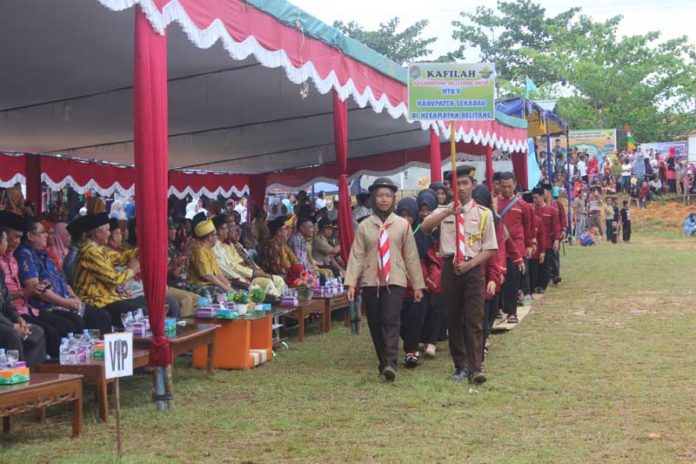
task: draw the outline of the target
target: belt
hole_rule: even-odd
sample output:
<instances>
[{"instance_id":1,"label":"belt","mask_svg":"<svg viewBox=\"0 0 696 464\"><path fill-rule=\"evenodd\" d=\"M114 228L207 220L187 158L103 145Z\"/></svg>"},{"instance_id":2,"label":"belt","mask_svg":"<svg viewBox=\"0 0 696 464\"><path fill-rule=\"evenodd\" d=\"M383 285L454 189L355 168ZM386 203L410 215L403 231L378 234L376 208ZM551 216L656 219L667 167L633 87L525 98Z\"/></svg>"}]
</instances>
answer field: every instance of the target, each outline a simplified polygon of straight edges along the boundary
<instances>
[{"instance_id":1,"label":"belt","mask_svg":"<svg viewBox=\"0 0 696 464\"><path fill-rule=\"evenodd\" d=\"M450 255L448 256L444 256L443 259L453 261L455 257L454 255ZM473 260L473 257L469 257L467 255L464 259L464 262L468 262Z\"/></svg>"}]
</instances>

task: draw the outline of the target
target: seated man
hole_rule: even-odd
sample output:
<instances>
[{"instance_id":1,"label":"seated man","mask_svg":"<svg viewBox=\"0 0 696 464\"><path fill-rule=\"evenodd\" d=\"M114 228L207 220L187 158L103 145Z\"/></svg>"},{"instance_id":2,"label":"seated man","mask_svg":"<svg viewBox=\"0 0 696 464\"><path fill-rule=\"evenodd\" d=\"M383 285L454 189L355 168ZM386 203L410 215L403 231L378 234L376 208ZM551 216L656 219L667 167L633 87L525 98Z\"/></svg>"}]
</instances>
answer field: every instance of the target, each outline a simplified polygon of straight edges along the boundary
<instances>
[{"instance_id":1,"label":"seated man","mask_svg":"<svg viewBox=\"0 0 696 464\"><path fill-rule=\"evenodd\" d=\"M136 275L140 269L137 257L137 249L121 254L113 252L106 247L109 236L109 228L108 217L106 213L100 213L85 216L84 228L86 236L76 260L74 275L74 288L77 295L84 303L107 311L111 316L112 324L119 328L123 327L121 318L122 314L141 308L146 312L146 300L142 297L130 298L118 289ZM125 266L124 270L117 270L118 266Z\"/></svg>"},{"instance_id":2,"label":"seated man","mask_svg":"<svg viewBox=\"0 0 696 464\"><path fill-rule=\"evenodd\" d=\"M301 264L287 243L292 226L292 219L285 216L279 216L268 223L269 236L263 240L259 248L258 265L267 273L274 275L280 275L285 279L292 266L297 264Z\"/></svg>"},{"instance_id":3,"label":"seated man","mask_svg":"<svg viewBox=\"0 0 696 464\"><path fill-rule=\"evenodd\" d=\"M188 317L195 314L198 304L198 300L203 286L192 284L187 281L185 272L188 261L186 257L179 252L175 244L177 232L177 228L175 223L170 217L168 220L168 257L167 300L172 299L177 300L180 305L180 317Z\"/></svg>"},{"instance_id":4,"label":"seated man","mask_svg":"<svg viewBox=\"0 0 696 464\"><path fill-rule=\"evenodd\" d=\"M191 252L191 256L189 261L188 276L189 281L195 284L210 287L213 291L222 292L230 292L234 290L228 279L224 275L217 262L213 249L217 240L216 230L212 221L198 215L194 218L193 225L193 231L196 241Z\"/></svg>"},{"instance_id":5,"label":"seated man","mask_svg":"<svg viewBox=\"0 0 696 464\"><path fill-rule=\"evenodd\" d=\"M312 255L315 261L320 268L331 270L335 278L345 274L345 270L340 267L335 258L340 251L340 245L332 246L329 242L334 233L335 228L331 220L321 219L317 225L318 229L318 233L314 236L312 244Z\"/></svg>"},{"instance_id":6,"label":"seated man","mask_svg":"<svg viewBox=\"0 0 696 464\"><path fill-rule=\"evenodd\" d=\"M228 238L225 244L233 270L239 275L257 285L267 294L280 297L282 289L286 286L283 277L266 273L250 258L243 247L240 242L242 230L240 225L236 224L228 224Z\"/></svg>"},{"instance_id":7,"label":"seated man","mask_svg":"<svg viewBox=\"0 0 696 464\"><path fill-rule=\"evenodd\" d=\"M14 306L9 290L5 283L5 265L0 267L0 348L19 351L19 360L27 362L29 368L42 363L46 360L46 348L45 337L43 329L36 325L27 323ZM6 256L8 244L8 230L0 226L0 257ZM0 216L0 223L5 224L4 217ZM0 215L12 213L0 212Z\"/></svg>"},{"instance_id":8,"label":"seated man","mask_svg":"<svg viewBox=\"0 0 696 464\"><path fill-rule=\"evenodd\" d=\"M334 276L332 270L320 269L312 256L312 251L311 247L315 229L314 224L309 218L299 218L297 226L297 230L292 234L288 240L288 244L291 248L297 258L304 268L316 276L325 278Z\"/></svg>"},{"instance_id":9,"label":"seated man","mask_svg":"<svg viewBox=\"0 0 696 464\"><path fill-rule=\"evenodd\" d=\"M76 260L84 238L84 226L86 222L85 216L79 216L67 225L67 230L71 237L68 252L63 261L63 272L68 283L72 285L74 274Z\"/></svg>"},{"instance_id":10,"label":"seated man","mask_svg":"<svg viewBox=\"0 0 696 464\"><path fill-rule=\"evenodd\" d=\"M251 282L237 273L234 268L227 249L224 243L228 237L228 224L226 215L216 215L212 220L217 234L215 244L212 250L218 265L224 276L230 283L234 287L249 289Z\"/></svg>"},{"instance_id":11,"label":"seated man","mask_svg":"<svg viewBox=\"0 0 696 464\"><path fill-rule=\"evenodd\" d=\"M42 326L46 332L48 352L53 356L57 355L61 338L70 333L79 333L85 328L99 330L101 334L111 332L111 319L109 314L102 310L85 305L79 300L47 252L47 234L42 223L33 218L28 218L23 242L15 252L19 267L19 279L22 285L32 296L29 300L31 307L38 309L39 319L46 321L56 329L56 334L49 337L49 329Z\"/></svg>"}]
</instances>

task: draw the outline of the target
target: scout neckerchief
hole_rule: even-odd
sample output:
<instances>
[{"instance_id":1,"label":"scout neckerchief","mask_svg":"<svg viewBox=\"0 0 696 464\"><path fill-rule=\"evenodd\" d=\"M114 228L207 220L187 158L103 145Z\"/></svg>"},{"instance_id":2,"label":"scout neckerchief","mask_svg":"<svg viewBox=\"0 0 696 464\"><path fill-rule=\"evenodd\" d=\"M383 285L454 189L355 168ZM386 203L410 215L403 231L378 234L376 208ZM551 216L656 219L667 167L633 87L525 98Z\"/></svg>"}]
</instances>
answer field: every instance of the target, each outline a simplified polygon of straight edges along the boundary
<instances>
[{"instance_id":1,"label":"scout neckerchief","mask_svg":"<svg viewBox=\"0 0 696 464\"><path fill-rule=\"evenodd\" d=\"M380 226L378 238L378 288L383 279L387 286L389 285L390 269L390 239L387 230L393 224L391 223L387 224L383 223Z\"/></svg>"},{"instance_id":2,"label":"scout neckerchief","mask_svg":"<svg viewBox=\"0 0 696 464\"><path fill-rule=\"evenodd\" d=\"M456 258L455 262L463 262L468 261L469 257L467 257L466 252L466 239L467 241L465 225L466 227L466 219L463 213L456 215L456 239L457 245ZM470 212L477 204L474 200L471 200L471 206L469 209Z\"/></svg>"}]
</instances>

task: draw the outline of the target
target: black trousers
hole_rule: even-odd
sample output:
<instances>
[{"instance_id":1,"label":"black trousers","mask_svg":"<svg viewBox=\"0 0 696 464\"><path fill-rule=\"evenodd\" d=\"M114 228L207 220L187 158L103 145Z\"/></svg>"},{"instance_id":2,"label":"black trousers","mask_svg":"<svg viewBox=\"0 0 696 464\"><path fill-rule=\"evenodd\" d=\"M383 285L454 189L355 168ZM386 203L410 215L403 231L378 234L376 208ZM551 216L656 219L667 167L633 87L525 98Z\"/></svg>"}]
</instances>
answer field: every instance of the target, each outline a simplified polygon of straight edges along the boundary
<instances>
[{"instance_id":1,"label":"black trousers","mask_svg":"<svg viewBox=\"0 0 696 464\"><path fill-rule=\"evenodd\" d=\"M509 257L507 260L507 275L502 287L502 303L504 312L509 315L517 315L517 303L518 291L520 287L521 275L519 268Z\"/></svg>"},{"instance_id":2,"label":"black trousers","mask_svg":"<svg viewBox=\"0 0 696 464\"><path fill-rule=\"evenodd\" d=\"M500 294L496 294L491 300L486 300L484 308L484 337L482 347L482 355L487 341L489 337L492 332L493 324L496 318L498 305L499 305L498 301L500 297Z\"/></svg>"},{"instance_id":3,"label":"black trousers","mask_svg":"<svg viewBox=\"0 0 696 464\"><path fill-rule=\"evenodd\" d=\"M400 332L400 317L406 288L392 285L379 287L365 287L361 292L367 315L369 329L379 364L380 373L386 367L397 368L398 349Z\"/></svg>"},{"instance_id":4,"label":"black trousers","mask_svg":"<svg viewBox=\"0 0 696 464\"><path fill-rule=\"evenodd\" d=\"M401 312L401 321L400 334L403 341L404 352L407 353L417 351L420 340L424 322L429 304L429 297L425 292L420 302L416 302L411 298L405 298L403 304Z\"/></svg>"},{"instance_id":5,"label":"black trousers","mask_svg":"<svg viewBox=\"0 0 696 464\"><path fill-rule=\"evenodd\" d=\"M38 316L28 314L22 317L28 322L39 326L44 330L45 338L46 352L53 358L58 358L61 338L66 337L69 333L80 334L85 327L83 320L79 315L71 311L63 310L41 310Z\"/></svg>"},{"instance_id":6,"label":"black trousers","mask_svg":"<svg viewBox=\"0 0 696 464\"><path fill-rule=\"evenodd\" d=\"M631 230L631 221L629 221L623 223L622 236L623 241L625 242L629 242L630 240L632 231Z\"/></svg>"},{"instance_id":7,"label":"black trousers","mask_svg":"<svg viewBox=\"0 0 696 464\"><path fill-rule=\"evenodd\" d=\"M442 284L445 309L447 315L450 351L456 368L474 371L481 370L484 329L484 304L485 278L483 269L480 265L461 275L455 275L453 262L451 258L444 261L442 277Z\"/></svg>"},{"instance_id":8,"label":"black trousers","mask_svg":"<svg viewBox=\"0 0 696 464\"><path fill-rule=\"evenodd\" d=\"M552 250L550 249L546 251L544 263L540 263L539 260L533 259L529 259L530 267L530 283L532 283L532 288L536 289L540 288L544 290L547 288L549 279L549 261L548 257Z\"/></svg>"},{"instance_id":9,"label":"black trousers","mask_svg":"<svg viewBox=\"0 0 696 464\"><path fill-rule=\"evenodd\" d=\"M525 271L521 278L520 287L524 295L529 295L533 292L533 288L530 283L530 272L529 267L530 269L529 259L525 258L524 261L525 267Z\"/></svg>"},{"instance_id":10,"label":"black trousers","mask_svg":"<svg viewBox=\"0 0 696 464\"><path fill-rule=\"evenodd\" d=\"M434 344L438 341L441 328L441 324L443 309L443 300L441 294L429 295L429 302L423 325L423 328L421 334L421 342L425 344Z\"/></svg>"},{"instance_id":11,"label":"black trousers","mask_svg":"<svg viewBox=\"0 0 696 464\"><path fill-rule=\"evenodd\" d=\"M560 248L558 252L554 252L553 249L549 249L546 253L545 260L548 264L547 271L548 269L548 279L552 280L560 277Z\"/></svg>"},{"instance_id":12,"label":"black trousers","mask_svg":"<svg viewBox=\"0 0 696 464\"><path fill-rule=\"evenodd\" d=\"M138 297L132 299L122 300L112 303L103 307L102 310L106 310L110 314L112 325L119 329L123 329L121 315L126 313L132 311L142 308L144 313L147 314L145 297Z\"/></svg>"},{"instance_id":13,"label":"black trousers","mask_svg":"<svg viewBox=\"0 0 696 464\"><path fill-rule=\"evenodd\" d=\"M31 334L23 341L13 326L0 325L0 347L9 350L19 350L19 359L26 362L29 367L33 367L46 361L46 345L44 331L40 326L30 324Z\"/></svg>"},{"instance_id":14,"label":"black trousers","mask_svg":"<svg viewBox=\"0 0 696 464\"><path fill-rule=\"evenodd\" d=\"M617 243L617 235L616 230L613 226L613 221L611 220L607 220L605 221L606 225L606 232L607 240L610 241L615 244Z\"/></svg>"}]
</instances>

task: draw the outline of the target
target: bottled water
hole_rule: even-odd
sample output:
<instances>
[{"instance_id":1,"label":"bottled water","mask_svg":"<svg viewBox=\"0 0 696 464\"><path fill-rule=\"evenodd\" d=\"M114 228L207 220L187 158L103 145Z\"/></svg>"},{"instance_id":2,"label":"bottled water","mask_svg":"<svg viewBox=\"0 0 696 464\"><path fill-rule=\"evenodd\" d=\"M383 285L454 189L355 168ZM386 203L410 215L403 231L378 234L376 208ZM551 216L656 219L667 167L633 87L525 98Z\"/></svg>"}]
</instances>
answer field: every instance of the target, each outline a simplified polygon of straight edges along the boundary
<instances>
[{"instance_id":1,"label":"bottled water","mask_svg":"<svg viewBox=\"0 0 696 464\"><path fill-rule=\"evenodd\" d=\"M4 348L0 348L0 369L4 368L8 363L6 353Z\"/></svg>"},{"instance_id":2,"label":"bottled water","mask_svg":"<svg viewBox=\"0 0 696 464\"><path fill-rule=\"evenodd\" d=\"M66 364L70 364L69 354L68 339L69 338L63 337L61 340L61 342L59 350L59 363L62 365Z\"/></svg>"}]
</instances>

